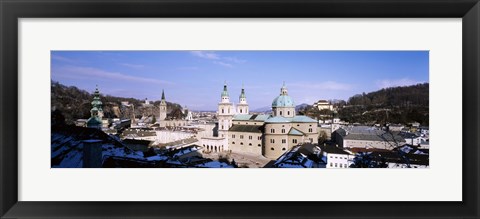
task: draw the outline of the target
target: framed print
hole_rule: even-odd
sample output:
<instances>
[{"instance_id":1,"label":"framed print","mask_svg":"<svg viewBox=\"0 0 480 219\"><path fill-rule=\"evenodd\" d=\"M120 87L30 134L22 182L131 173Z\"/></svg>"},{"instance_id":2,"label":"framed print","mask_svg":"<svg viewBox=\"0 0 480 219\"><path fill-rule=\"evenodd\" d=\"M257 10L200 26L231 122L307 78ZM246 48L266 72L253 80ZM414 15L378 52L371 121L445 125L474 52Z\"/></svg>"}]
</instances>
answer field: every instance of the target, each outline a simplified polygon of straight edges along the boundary
<instances>
[{"instance_id":1,"label":"framed print","mask_svg":"<svg viewBox=\"0 0 480 219\"><path fill-rule=\"evenodd\" d=\"M328 1L187 1L40 1L2 1L1 80L1 216L7 218L50 217L139 217L212 217L359 218L364 217L409 218L435 217L478 218L478 121L479 1Z\"/></svg>"}]
</instances>

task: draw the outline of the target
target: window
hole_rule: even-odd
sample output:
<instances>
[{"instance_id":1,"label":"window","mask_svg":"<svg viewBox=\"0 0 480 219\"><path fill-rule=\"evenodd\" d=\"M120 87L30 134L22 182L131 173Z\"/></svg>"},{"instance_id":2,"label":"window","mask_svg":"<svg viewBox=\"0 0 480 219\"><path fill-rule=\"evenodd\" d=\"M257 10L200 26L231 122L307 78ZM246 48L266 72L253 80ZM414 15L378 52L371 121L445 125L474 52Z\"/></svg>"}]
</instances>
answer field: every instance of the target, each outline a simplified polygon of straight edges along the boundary
<instances>
[{"instance_id":1,"label":"window","mask_svg":"<svg viewBox=\"0 0 480 219\"><path fill-rule=\"evenodd\" d=\"M230 109L228 109L228 113L230 113Z\"/></svg>"},{"instance_id":2,"label":"window","mask_svg":"<svg viewBox=\"0 0 480 219\"><path fill-rule=\"evenodd\" d=\"M248 124L248 122L245 123Z\"/></svg>"},{"instance_id":3,"label":"window","mask_svg":"<svg viewBox=\"0 0 480 219\"><path fill-rule=\"evenodd\" d=\"M275 143L274 139L270 139L270 143Z\"/></svg>"},{"instance_id":4,"label":"window","mask_svg":"<svg viewBox=\"0 0 480 219\"><path fill-rule=\"evenodd\" d=\"M293 143L297 143L297 139L293 139L292 142Z\"/></svg>"},{"instance_id":5,"label":"window","mask_svg":"<svg viewBox=\"0 0 480 219\"><path fill-rule=\"evenodd\" d=\"M261 144L258 144L258 147L261 147Z\"/></svg>"},{"instance_id":6,"label":"window","mask_svg":"<svg viewBox=\"0 0 480 219\"><path fill-rule=\"evenodd\" d=\"M333 163L330 163L330 167L333 167Z\"/></svg>"},{"instance_id":7,"label":"window","mask_svg":"<svg viewBox=\"0 0 480 219\"><path fill-rule=\"evenodd\" d=\"M287 115L290 115L290 111L287 111Z\"/></svg>"},{"instance_id":8,"label":"window","mask_svg":"<svg viewBox=\"0 0 480 219\"><path fill-rule=\"evenodd\" d=\"M287 150L285 149L287 148L282 148L283 151Z\"/></svg>"},{"instance_id":9,"label":"window","mask_svg":"<svg viewBox=\"0 0 480 219\"><path fill-rule=\"evenodd\" d=\"M285 129L282 129L281 132L284 133L285 133Z\"/></svg>"},{"instance_id":10,"label":"window","mask_svg":"<svg viewBox=\"0 0 480 219\"><path fill-rule=\"evenodd\" d=\"M235 135L232 135L232 138L235 138Z\"/></svg>"},{"instance_id":11,"label":"window","mask_svg":"<svg viewBox=\"0 0 480 219\"><path fill-rule=\"evenodd\" d=\"M222 125L222 131L224 129L224 125Z\"/></svg>"},{"instance_id":12,"label":"window","mask_svg":"<svg viewBox=\"0 0 480 219\"><path fill-rule=\"evenodd\" d=\"M235 144L235 142L232 142L232 144Z\"/></svg>"},{"instance_id":13,"label":"window","mask_svg":"<svg viewBox=\"0 0 480 219\"><path fill-rule=\"evenodd\" d=\"M253 137L251 136L249 136L249 140L252 140Z\"/></svg>"},{"instance_id":14,"label":"window","mask_svg":"<svg viewBox=\"0 0 480 219\"><path fill-rule=\"evenodd\" d=\"M275 133L275 129L271 129L271 133Z\"/></svg>"},{"instance_id":15,"label":"window","mask_svg":"<svg viewBox=\"0 0 480 219\"><path fill-rule=\"evenodd\" d=\"M243 139L243 135L240 135L240 139Z\"/></svg>"},{"instance_id":16,"label":"window","mask_svg":"<svg viewBox=\"0 0 480 219\"><path fill-rule=\"evenodd\" d=\"M271 148L272 152L274 149L272 146Z\"/></svg>"},{"instance_id":17,"label":"window","mask_svg":"<svg viewBox=\"0 0 480 219\"><path fill-rule=\"evenodd\" d=\"M286 143L286 139L282 139L282 143Z\"/></svg>"},{"instance_id":18,"label":"window","mask_svg":"<svg viewBox=\"0 0 480 219\"><path fill-rule=\"evenodd\" d=\"M224 109L222 109L222 113L224 113Z\"/></svg>"},{"instance_id":19,"label":"window","mask_svg":"<svg viewBox=\"0 0 480 219\"><path fill-rule=\"evenodd\" d=\"M308 132L313 132L313 130L314 129L310 128L309 127Z\"/></svg>"},{"instance_id":20,"label":"window","mask_svg":"<svg viewBox=\"0 0 480 219\"><path fill-rule=\"evenodd\" d=\"M243 142L241 142L240 145L243 145Z\"/></svg>"},{"instance_id":21,"label":"window","mask_svg":"<svg viewBox=\"0 0 480 219\"><path fill-rule=\"evenodd\" d=\"M335 163L335 167L337 167L337 163Z\"/></svg>"},{"instance_id":22,"label":"window","mask_svg":"<svg viewBox=\"0 0 480 219\"><path fill-rule=\"evenodd\" d=\"M252 146L252 143L249 143L249 146Z\"/></svg>"},{"instance_id":23,"label":"window","mask_svg":"<svg viewBox=\"0 0 480 219\"><path fill-rule=\"evenodd\" d=\"M242 109L240 109L240 113L242 113Z\"/></svg>"},{"instance_id":24,"label":"window","mask_svg":"<svg viewBox=\"0 0 480 219\"><path fill-rule=\"evenodd\" d=\"M280 111L280 115L282 115L282 111Z\"/></svg>"},{"instance_id":25,"label":"window","mask_svg":"<svg viewBox=\"0 0 480 219\"><path fill-rule=\"evenodd\" d=\"M258 136L257 139L260 140L261 140L261 136Z\"/></svg>"},{"instance_id":26,"label":"window","mask_svg":"<svg viewBox=\"0 0 480 219\"><path fill-rule=\"evenodd\" d=\"M312 127L312 125L310 125L308 126Z\"/></svg>"}]
</instances>

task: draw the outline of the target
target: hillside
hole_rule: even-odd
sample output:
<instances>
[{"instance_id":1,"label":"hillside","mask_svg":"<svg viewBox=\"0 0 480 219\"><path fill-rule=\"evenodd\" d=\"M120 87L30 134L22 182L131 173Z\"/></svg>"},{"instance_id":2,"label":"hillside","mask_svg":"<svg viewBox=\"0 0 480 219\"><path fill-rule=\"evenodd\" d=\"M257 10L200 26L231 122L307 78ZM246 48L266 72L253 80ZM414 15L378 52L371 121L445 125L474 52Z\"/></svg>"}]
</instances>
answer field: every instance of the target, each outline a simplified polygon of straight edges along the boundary
<instances>
[{"instance_id":1,"label":"hillside","mask_svg":"<svg viewBox=\"0 0 480 219\"><path fill-rule=\"evenodd\" d=\"M407 124L413 122L418 122L424 125L429 125L429 84L427 83L409 86L386 88L373 92L354 95L355 96L349 98L346 106L338 109L338 115L342 120L353 123L365 123L369 124L378 123L398 123Z\"/></svg>"},{"instance_id":2,"label":"hillside","mask_svg":"<svg viewBox=\"0 0 480 219\"><path fill-rule=\"evenodd\" d=\"M51 110L58 110L65 118L66 124L71 124L78 119L88 119L90 116L91 103L93 96L93 94L73 86L66 86L52 80L51 85ZM152 107L143 107L144 101L133 98L117 97L101 94L101 100L103 103L104 118L132 118L132 107L126 107L121 105L121 102L126 101L134 105L135 111L135 115L137 118L143 115L147 115L158 114L159 110L159 101L154 102ZM167 112L177 109L183 109L180 105L176 103L167 102Z\"/></svg>"}]
</instances>

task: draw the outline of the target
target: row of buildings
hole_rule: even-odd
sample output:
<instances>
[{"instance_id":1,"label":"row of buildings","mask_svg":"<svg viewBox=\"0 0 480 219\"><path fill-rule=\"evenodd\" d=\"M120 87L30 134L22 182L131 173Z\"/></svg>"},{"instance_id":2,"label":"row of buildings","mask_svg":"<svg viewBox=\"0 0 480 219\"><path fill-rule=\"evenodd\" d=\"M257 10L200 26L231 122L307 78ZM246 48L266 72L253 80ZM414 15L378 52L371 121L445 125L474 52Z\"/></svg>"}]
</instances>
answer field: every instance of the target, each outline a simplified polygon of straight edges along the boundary
<instances>
[{"instance_id":1,"label":"row of buildings","mask_svg":"<svg viewBox=\"0 0 480 219\"><path fill-rule=\"evenodd\" d=\"M217 123L212 125L203 124L203 133L201 128L192 125L192 120L187 117L173 117L168 115L165 95L163 91L159 107L158 120L153 128L179 127L186 130L194 130L185 134L180 132L179 139L170 139L174 142L185 144L185 139L189 139L188 144L197 144L202 147L202 152L213 153L222 152L259 155L276 161L275 167L287 166L292 165L294 155L300 156L306 163L308 157L312 158L316 162L308 161L315 167L321 167L323 163L326 168L346 168L352 165L357 154L375 152L378 156L388 157L388 151L398 151L398 147L407 146L428 148L428 137L421 137L415 134L403 132L399 130L386 130L381 128L361 126L351 126L339 124L340 120L331 120L328 128L324 128L325 124L321 124L315 119L301 115L297 115L293 98L288 95L288 90L284 83L278 96L274 98L271 105L272 109L272 114L255 114L250 112L245 89L241 90L237 105L230 100L227 84L225 84L221 93L216 114ZM103 114L97 88L92 102L91 117L87 122L88 127L101 128ZM121 138L126 138L154 141L158 138L159 130L153 131L148 131L136 129L127 129ZM328 132L330 141L324 145L318 143L320 132ZM316 107L327 107L324 109L330 109L327 103L319 102ZM287 165L282 161L287 161L291 163ZM307 151L311 151L309 155L305 155ZM170 135L168 132L161 135Z\"/></svg>"}]
</instances>

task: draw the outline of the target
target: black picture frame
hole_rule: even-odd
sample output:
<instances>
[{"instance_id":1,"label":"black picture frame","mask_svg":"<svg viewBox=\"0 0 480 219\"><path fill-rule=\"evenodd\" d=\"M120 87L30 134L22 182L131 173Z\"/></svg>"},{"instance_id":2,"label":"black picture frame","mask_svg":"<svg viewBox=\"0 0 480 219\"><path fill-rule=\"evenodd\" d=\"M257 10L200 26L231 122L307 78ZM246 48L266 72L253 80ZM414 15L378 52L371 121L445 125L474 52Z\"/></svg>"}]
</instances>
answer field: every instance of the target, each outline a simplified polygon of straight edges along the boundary
<instances>
[{"instance_id":1,"label":"black picture frame","mask_svg":"<svg viewBox=\"0 0 480 219\"><path fill-rule=\"evenodd\" d=\"M129 0L110 1L74 0L0 0L1 37L0 50L1 54L0 95L1 112L0 117L0 184L0 216L6 218L72 218L101 218L105 217L114 218L192 218L196 217L209 218L300 218L304 217L319 218L473 218L479 218L479 152L478 147L479 133L478 124L479 91L480 33L480 6L477 0L278 0L145 0L141 1ZM205 17L218 18L235 17L282 18L305 17L354 17L388 18L395 17L422 18L462 18L463 57L462 90L463 170L463 202L457 202L22 202L18 201L18 70L18 18L75 18L77 17L99 18L168 17ZM453 141L449 144L459 144L460 141Z\"/></svg>"}]
</instances>

